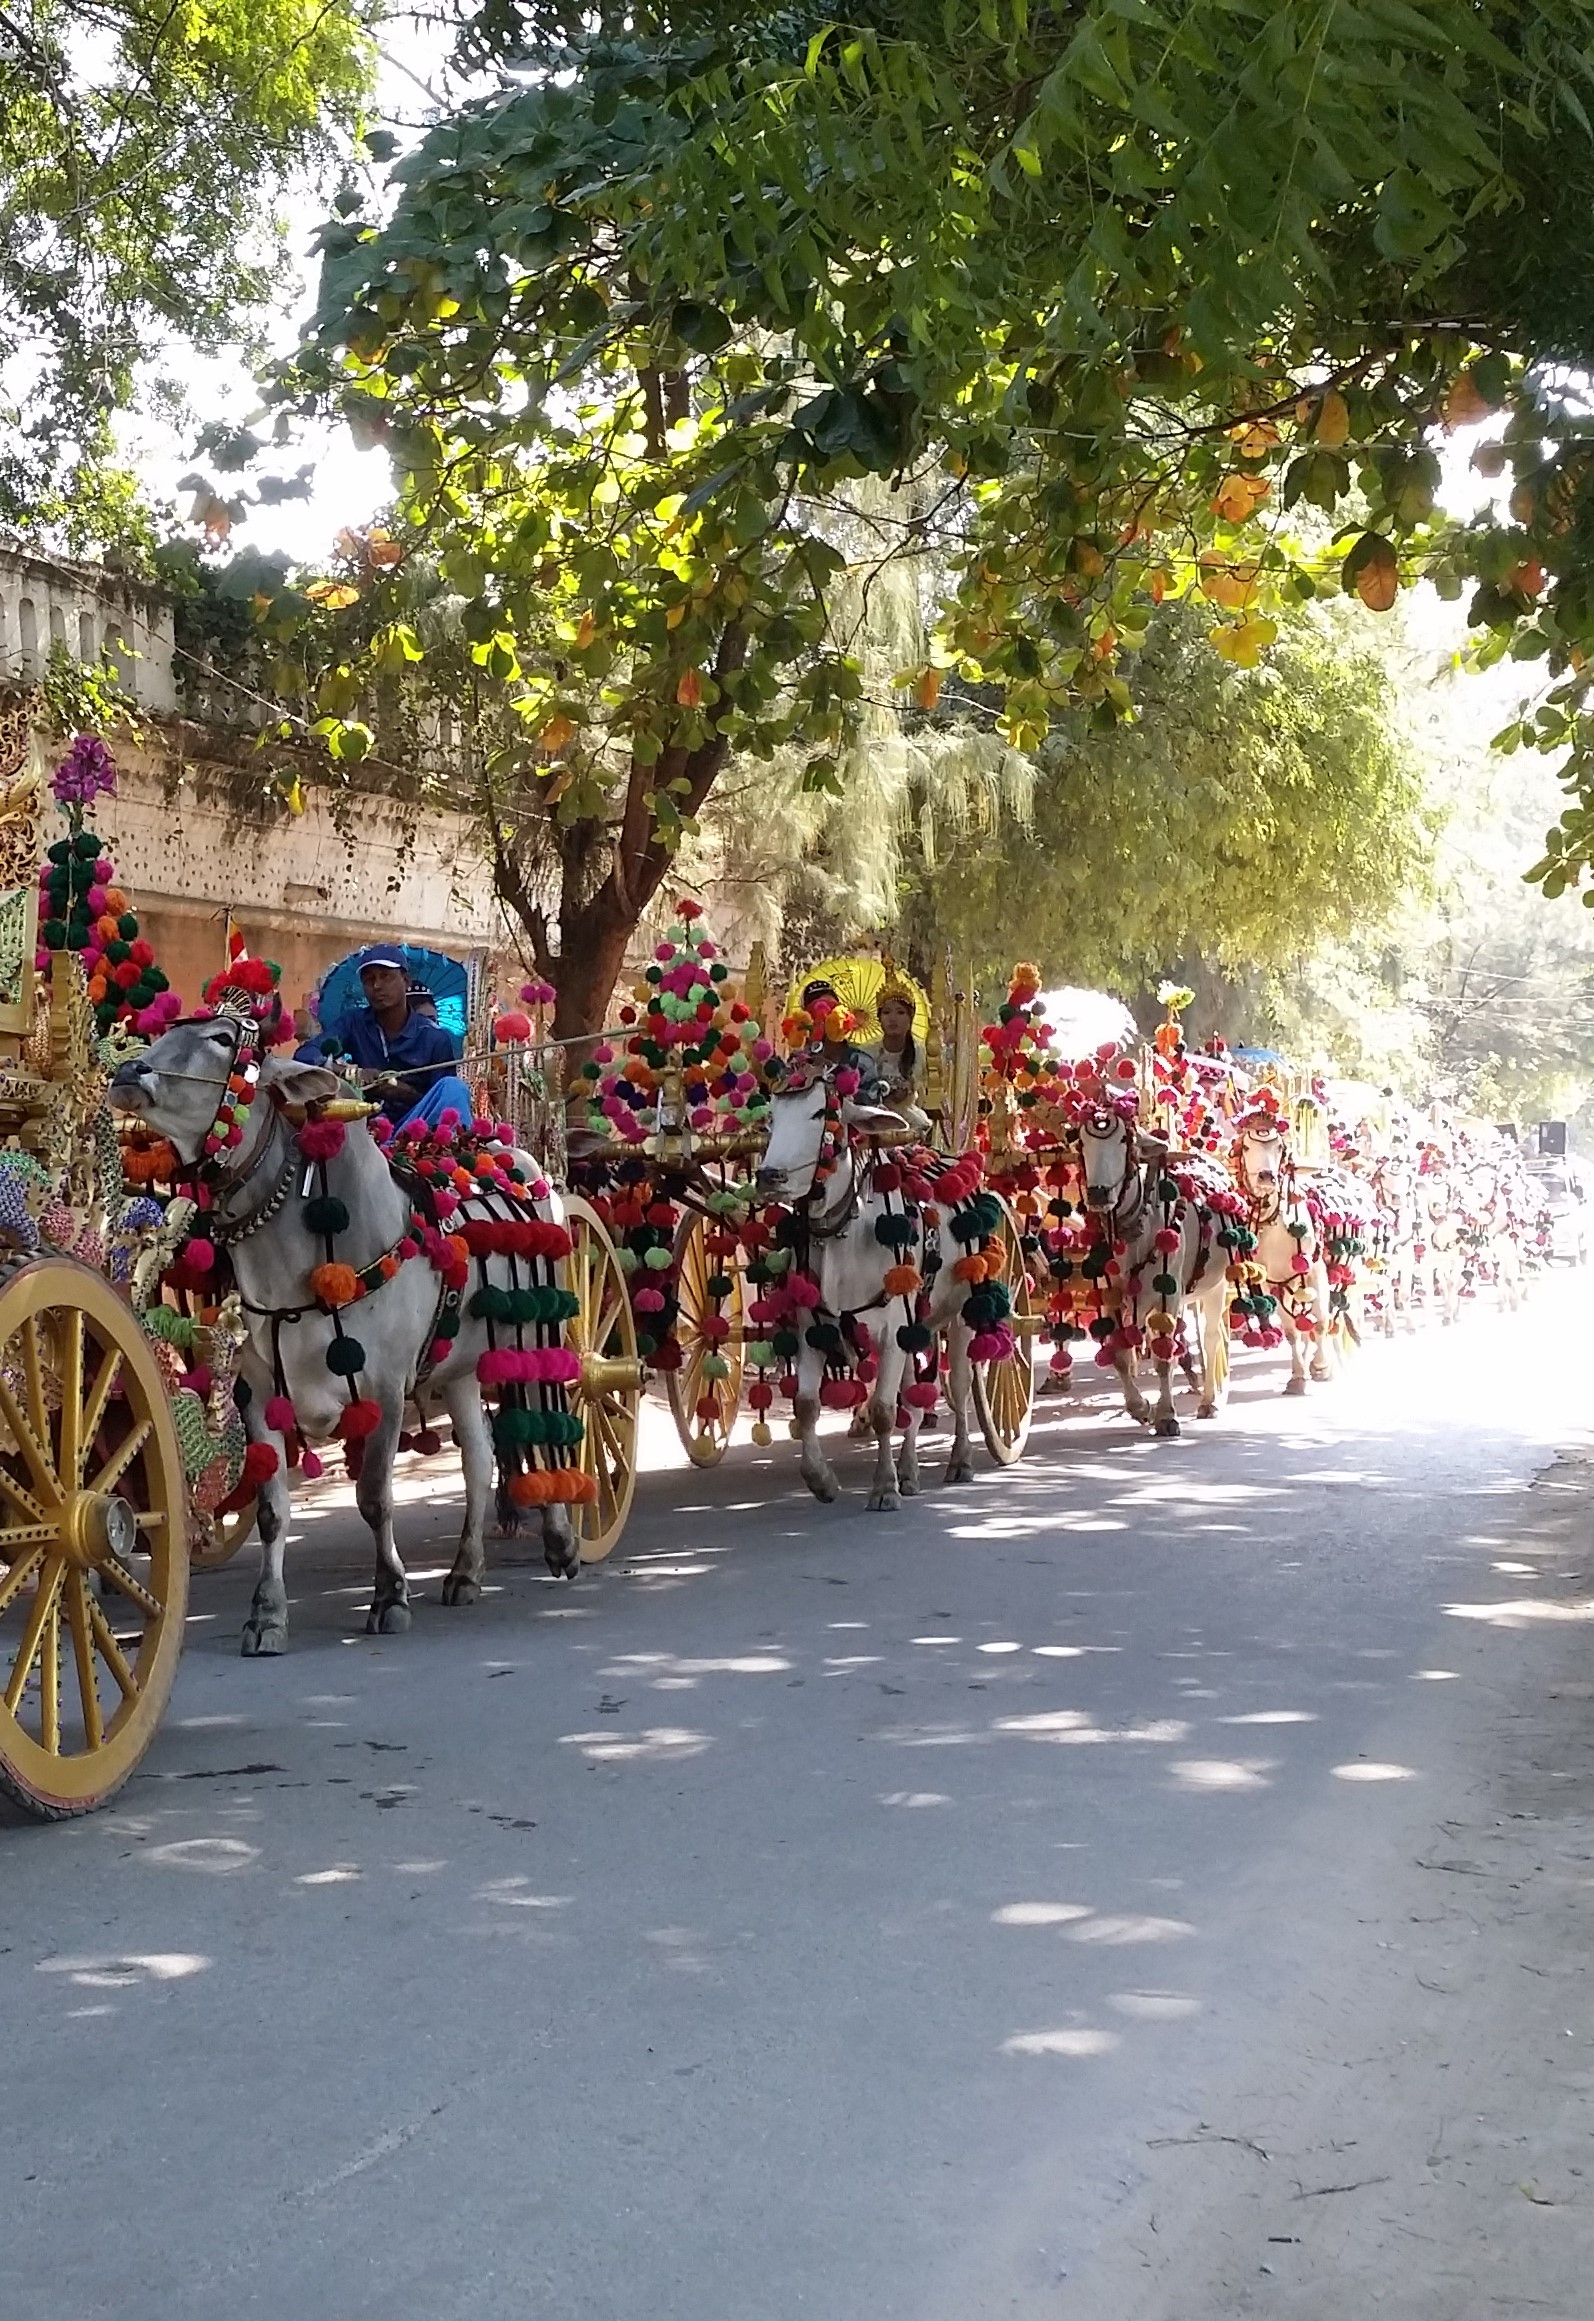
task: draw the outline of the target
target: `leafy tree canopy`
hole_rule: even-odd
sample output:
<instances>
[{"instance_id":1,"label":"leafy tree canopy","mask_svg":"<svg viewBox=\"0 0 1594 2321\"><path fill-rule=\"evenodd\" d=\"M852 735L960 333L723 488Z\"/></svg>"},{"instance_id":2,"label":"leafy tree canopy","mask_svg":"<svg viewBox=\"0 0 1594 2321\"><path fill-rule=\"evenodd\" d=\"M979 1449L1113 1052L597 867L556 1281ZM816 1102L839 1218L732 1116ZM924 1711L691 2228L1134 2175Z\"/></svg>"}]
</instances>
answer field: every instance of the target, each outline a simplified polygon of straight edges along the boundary
<instances>
[{"instance_id":1,"label":"leafy tree canopy","mask_svg":"<svg viewBox=\"0 0 1594 2321\"><path fill-rule=\"evenodd\" d=\"M287 180L348 142L370 76L373 0L12 0L0 4L0 522L28 533L59 531L75 546L113 542L141 528L135 488L114 458L113 420L132 407L155 366L181 367L173 341L208 349L250 340L278 276L281 247L270 213Z\"/></svg>"},{"instance_id":2,"label":"leafy tree canopy","mask_svg":"<svg viewBox=\"0 0 1594 2321\"><path fill-rule=\"evenodd\" d=\"M1468 601L1486 656L1538 661L1548 695L1516 737L1572 750L1573 803L1538 873L1552 891L1579 878L1594 847L1594 739L1584 738L1585 646L1594 639L1594 416L1567 381L1594 349L1591 277L1569 262L1594 198L1594 0L1087 0L1033 11L1019 0L889 0L838 20L665 4L638 21L584 31L557 6L489 11L473 36L521 65L495 92L448 115L399 166L386 213L332 223L312 341L283 395L392 448L401 485L399 533L439 557L483 665L514 690L524 731L573 818L595 804L585 778L599 757L628 766L621 877L633 897L698 812L728 749L810 745L815 783L831 782L861 690L828 608L844 559L827 524L861 477L892 478L901 507L874 560L919 559L941 609L933 654L908 682L932 697L943 665L1002 689L1007 736L1028 747L1070 708L1110 725L1132 702L1121 664L1165 596L1198 592L1216 612L1218 651L1246 667L1271 645L1280 608L1339 585L1377 610L1417 571ZM1435 510L1443 431L1494 414L1501 437L1478 454L1510 505L1459 529Z\"/></svg>"},{"instance_id":3,"label":"leafy tree canopy","mask_svg":"<svg viewBox=\"0 0 1594 2321\"><path fill-rule=\"evenodd\" d=\"M946 861L921 861L904 901L907 924L952 940L985 986L999 981L1017 956L1034 958L1046 983L1101 984L1131 999L1193 955L1222 974L1251 976L1294 965L1346 933L1378 924L1422 874L1431 846L1417 755L1386 714L1387 679L1378 659L1318 613L1288 613L1267 668L1233 669L1210 652L1205 623L1185 605L1166 605L1154 618L1134 671L1140 720L1097 735L1075 710L1042 745L1030 818L965 837Z\"/></svg>"}]
</instances>

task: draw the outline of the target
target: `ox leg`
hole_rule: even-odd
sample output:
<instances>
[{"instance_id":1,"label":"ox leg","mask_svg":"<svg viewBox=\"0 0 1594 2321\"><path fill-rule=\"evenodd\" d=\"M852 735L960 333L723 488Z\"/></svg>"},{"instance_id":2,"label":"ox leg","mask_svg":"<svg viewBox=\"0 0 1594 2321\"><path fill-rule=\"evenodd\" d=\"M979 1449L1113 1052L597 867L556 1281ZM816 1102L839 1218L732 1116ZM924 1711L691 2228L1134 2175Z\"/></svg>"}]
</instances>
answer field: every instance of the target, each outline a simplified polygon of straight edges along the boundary
<instances>
[{"instance_id":1,"label":"ox leg","mask_svg":"<svg viewBox=\"0 0 1594 2321\"><path fill-rule=\"evenodd\" d=\"M1119 1376L1123 1391L1126 1410L1137 1423L1144 1425L1150 1424L1152 1416L1151 1406L1139 1386L1137 1378L1138 1354L1134 1348L1120 1348L1114 1351L1113 1365Z\"/></svg>"},{"instance_id":2,"label":"ox leg","mask_svg":"<svg viewBox=\"0 0 1594 2321\"><path fill-rule=\"evenodd\" d=\"M1311 1309L1315 1327L1311 1343L1310 1378L1317 1383L1327 1382L1333 1375L1332 1353L1332 1318L1326 1274L1320 1261L1310 1277Z\"/></svg>"},{"instance_id":3,"label":"ox leg","mask_svg":"<svg viewBox=\"0 0 1594 2321\"><path fill-rule=\"evenodd\" d=\"M880 1333L884 1342L879 1346L877 1372L867 1410L877 1449L876 1468L867 1505L871 1511L895 1511L903 1494L917 1490L916 1458L911 1455L912 1430L911 1417L903 1451L911 1480L905 1485L892 1448L900 1391L907 1360L906 1352L896 1344L895 1329L888 1326Z\"/></svg>"},{"instance_id":4,"label":"ox leg","mask_svg":"<svg viewBox=\"0 0 1594 2321\"><path fill-rule=\"evenodd\" d=\"M1198 1331L1201 1356L1201 1391L1196 1416L1203 1419L1215 1418L1226 1404L1230 1372L1230 1360L1227 1282L1215 1296L1209 1296L1191 1310Z\"/></svg>"},{"instance_id":5,"label":"ox leg","mask_svg":"<svg viewBox=\"0 0 1594 2321\"><path fill-rule=\"evenodd\" d=\"M259 1397L253 1397L244 1410L248 1439L268 1444L278 1452L278 1470L262 1487L257 1498L257 1527L261 1544L260 1574L241 1636L240 1651L243 1657L277 1656L286 1651L288 1639L288 1607L284 1574L285 1549L291 1502L287 1482L283 1441L264 1427Z\"/></svg>"},{"instance_id":6,"label":"ox leg","mask_svg":"<svg viewBox=\"0 0 1594 2321\"><path fill-rule=\"evenodd\" d=\"M1300 1396L1307 1392L1306 1355L1306 1339L1282 1300L1278 1311L1291 1361L1291 1372L1284 1389L1285 1395Z\"/></svg>"},{"instance_id":7,"label":"ox leg","mask_svg":"<svg viewBox=\"0 0 1594 2321\"><path fill-rule=\"evenodd\" d=\"M411 1615L407 1575L397 1549L392 1520L392 1487L393 1467L402 1420L400 1403L384 1404L381 1423L365 1440L355 1492L357 1508L371 1530L377 1551L373 1598L365 1626L368 1634L400 1634L410 1629Z\"/></svg>"},{"instance_id":8,"label":"ox leg","mask_svg":"<svg viewBox=\"0 0 1594 2321\"><path fill-rule=\"evenodd\" d=\"M974 1480L970 1427L972 1393L971 1330L959 1317L948 1325L949 1367L947 1381L947 1397L953 1425L953 1439L943 1478L946 1484L960 1484Z\"/></svg>"},{"instance_id":9,"label":"ox leg","mask_svg":"<svg viewBox=\"0 0 1594 2321\"><path fill-rule=\"evenodd\" d=\"M552 1577L574 1579L581 1569L580 1550L567 1507L551 1503L541 1509L544 1558Z\"/></svg>"},{"instance_id":10,"label":"ox leg","mask_svg":"<svg viewBox=\"0 0 1594 2321\"><path fill-rule=\"evenodd\" d=\"M820 1407L819 1388L823 1364L816 1351L804 1341L799 1351L797 1365L798 1392L795 1400L794 1413L800 1445L799 1469L802 1479L814 1496L826 1503L833 1503L839 1494L839 1483L819 1443L817 1430Z\"/></svg>"},{"instance_id":11,"label":"ox leg","mask_svg":"<svg viewBox=\"0 0 1594 2321\"><path fill-rule=\"evenodd\" d=\"M493 1498L496 1462L490 1429L477 1380L468 1375L447 1386L444 1397L450 1414L453 1435L460 1455L465 1495L464 1523L454 1563L443 1582L441 1600L447 1606L463 1606L476 1602L485 1572L484 1536L488 1510Z\"/></svg>"},{"instance_id":12,"label":"ox leg","mask_svg":"<svg viewBox=\"0 0 1594 2321\"><path fill-rule=\"evenodd\" d=\"M1152 1423L1154 1433L1160 1437L1176 1438L1181 1431L1173 1400L1173 1359L1153 1355L1152 1359L1157 1383L1157 1392ZM1176 1328L1178 1321L1178 1308L1172 1307Z\"/></svg>"}]
</instances>

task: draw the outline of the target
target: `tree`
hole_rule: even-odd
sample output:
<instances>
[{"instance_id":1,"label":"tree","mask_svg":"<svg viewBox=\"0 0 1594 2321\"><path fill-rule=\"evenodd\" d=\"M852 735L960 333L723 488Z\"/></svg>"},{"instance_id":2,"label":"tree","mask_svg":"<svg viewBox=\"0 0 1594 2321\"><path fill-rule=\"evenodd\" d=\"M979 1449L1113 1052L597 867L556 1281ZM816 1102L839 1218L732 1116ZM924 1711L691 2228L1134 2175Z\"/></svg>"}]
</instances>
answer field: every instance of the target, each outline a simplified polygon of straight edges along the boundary
<instances>
[{"instance_id":1,"label":"tree","mask_svg":"<svg viewBox=\"0 0 1594 2321\"><path fill-rule=\"evenodd\" d=\"M1430 849L1420 764L1387 712L1387 672L1336 620L1301 611L1287 617L1269 667L1237 670L1210 652L1206 620L1191 605L1166 604L1155 617L1135 666L1137 719L1101 734L1072 711L1041 747L1030 815L966 837L943 859L921 860L903 902L909 923L951 940L988 987L1023 956L1036 960L1044 981L1100 984L1130 999L1195 960L1235 980L1298 964L1322 944L1379 924L1421 874Z\"/></svg>"},{"instance_id":2,"label":"tree","mask_svg":"<svg viewBox=\"0 0 1594 2321\"><path fill-rule=\"evenodd\" d=\"M147 393L171 409L181 392L158 371L181 368L173 340L210 351L241 341L259 357L258 321L281 274L282 245L270 213L290 179L348 149L369 84L377 0L220 0L201 9L158 0L2 0L0 33L0 522L32 535L59 533L75 548L146 531L134 481L116 461L115 421Z\"/></svg>"},{"instance_id":3,"label":"tree","mask_svg":"<svg viewBox=\"0 0 1594 2321\"><path fill-rule=\"evenodd\" d=\"M834 22L695 6L592 34L504 8L477 28L481 43L519 44L516 78L444 119L399 167L386 213L332 223L311 342L279 391L289 408L337 413L394 454L401 547L437 560L480 664L506 686L558 830L595 830L605 871L568 926L564 974L596 993L732 753L807 746L814 785L833 788L863 688L830 614L836 584L870 585L834 542L859 478L891 478L905 509L871 568L916 560L942 605L934 650L909 681L929 699L944 667L1001 690L1005 737L1029 748L1069 709L1109 726L1132 705L1122 663L1166 596L1199 592L1218 613L1218 652L1251 666L1276 636L1278 610L1333 584L1377 609L1419 568L1471 601L1489 655L1538 656L1557 683L1533 737L1577 738L1585 635L1594 642L1594 420L1557 383L1594 339L1585 285L1564 263L1594 191L1594 137L1586 110L1594 0L1179 0L1081 0L1066 12L901 0ZM1509 512L1457 529L1436 511L1439 434L1494 412L1517 485ZM1574 816L1547 882L1576 878L1583 842Z\"/></svg>"}]
</instances>

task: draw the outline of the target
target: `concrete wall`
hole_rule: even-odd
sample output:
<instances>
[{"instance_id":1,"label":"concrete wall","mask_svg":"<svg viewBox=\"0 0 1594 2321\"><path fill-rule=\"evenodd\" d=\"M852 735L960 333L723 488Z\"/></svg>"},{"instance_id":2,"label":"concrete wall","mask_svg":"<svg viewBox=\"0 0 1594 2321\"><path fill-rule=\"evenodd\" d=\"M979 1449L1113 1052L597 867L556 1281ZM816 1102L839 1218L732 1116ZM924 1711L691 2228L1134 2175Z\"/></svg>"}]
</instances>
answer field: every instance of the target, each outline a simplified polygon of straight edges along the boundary
<instances>
[{"instance_id":1,"label":"concrete wall","mask_svg":"<svg viewBox=\"0 0 1594 2321\"><path fill-rule=\"evenodd\" d=\"M118 795L97 808L97 825L110 842L119 872L172 984L190 1004L224 959L228 908L254 951L282 963L284 994L295 1006L327 967L353 948L385 935L462 955L505 940L486 865L472 847L463 818L431 811L415 821L390 800L307 789L305 813L292 816L276 802L260 768L209 761L168 732L152 731L143 749L117 745Z\"/></svg>"},{"instance_id":2,"label":"concrete wall","mask_svg":"<svg viewBox=\"0 0 1594 2321\"><path fill-rule=\"evenodd\" d=\"M152 714L173 714L177 705L173 674L173 621L171 604L161 591L86 566L28 556L0 548L0 682L25 683L42 675L52 644L63 646L76 660L92 664L109 657L124 689Z\"/></svg>"}]
</instances>

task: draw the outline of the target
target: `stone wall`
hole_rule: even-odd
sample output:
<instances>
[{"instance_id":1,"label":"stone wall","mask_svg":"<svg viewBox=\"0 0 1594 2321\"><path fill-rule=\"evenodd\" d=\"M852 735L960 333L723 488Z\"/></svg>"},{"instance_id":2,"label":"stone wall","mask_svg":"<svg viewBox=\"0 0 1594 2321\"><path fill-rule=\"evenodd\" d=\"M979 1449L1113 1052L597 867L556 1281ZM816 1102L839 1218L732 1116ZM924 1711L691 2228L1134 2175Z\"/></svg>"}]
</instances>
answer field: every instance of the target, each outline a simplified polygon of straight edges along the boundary
<instances>
[{"instance_id":1,"label":"stone wall","mask_svg":"<svg viewBox=\"0 0 1594 2321\"><path fill-rule=\"evenodd\" d=\"M175 712L173 613L164 592L95 568L0 549L0 681L24 684L41 676L53 645L59 645L80 662L95 664L106 658L114 667L120 684L145 710L158 715Z\"/></svg>"}]
</instances>

